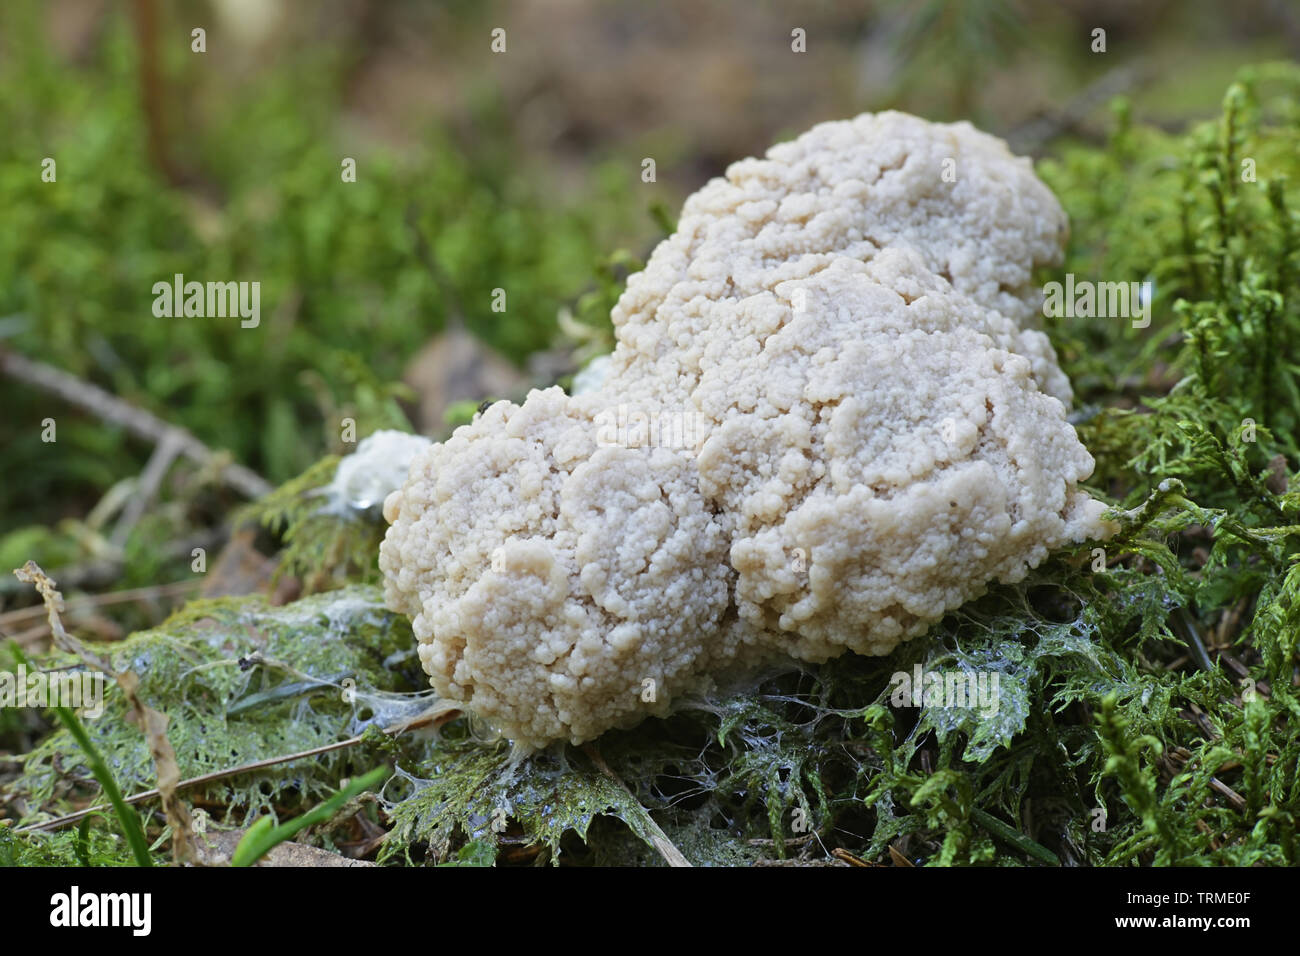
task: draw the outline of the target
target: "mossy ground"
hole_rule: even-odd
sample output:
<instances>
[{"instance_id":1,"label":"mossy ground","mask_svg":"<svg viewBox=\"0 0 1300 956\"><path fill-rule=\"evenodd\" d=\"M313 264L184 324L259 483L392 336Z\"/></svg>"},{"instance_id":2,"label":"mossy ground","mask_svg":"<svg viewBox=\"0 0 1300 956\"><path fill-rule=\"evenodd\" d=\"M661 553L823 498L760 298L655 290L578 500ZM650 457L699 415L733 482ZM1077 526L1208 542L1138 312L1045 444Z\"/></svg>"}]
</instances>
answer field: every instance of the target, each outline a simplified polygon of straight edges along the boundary
<instances>
[{"instance_id":1,"label":"mossy ground","mask_svg":"<svg viewBox=\"0 0 1300 956\"><path fill-rule=\"evenodd\" d=\"M864 861L991 865L1296 864L1300 798L1297 649L1300 633L1300 495L1293 476L1300 459L1300 69L1264 65L1243 75L1226 95L1222 119L1177 136L1132 124L1121 103L1108 145L1068 147L1040 166L1074 223L1065 272L1094 281L1154 281L1151 326L1135 330L1126 319L1046 322L1076 389L1078 432L1098 461L1093 490L1114 505L1124 529L1097 552L1091 543L1056 555L1017 586L997 586L888 659L845 658L683 706L675 716L604 736L589 748L562 747L519 761L505 744L485 741L466 718L390 740L376 734L344 751L229 778L186 795L232 823L251 810L294 813L360 770L389 759L397 769L368 815L392 832L377 853L388 863L663 862L651 845L658 829L694 864L825 857L838 848ZM248 598L202 603L112 649L115 662L140 674L142 699L172 717L171 736L184 776L322 746L419 708L427 699L406 622L383 610L374 584L351 583L279 609ZM375 577L365 553L382 529L323 523L306 503L332 467L324 462L260 510L284 534L286 567L327 587ZM63 731L49 732L26 755L4 795L23 823L48 819L96 797L78 748ZM1002 698L998 712L891 705L891 675L917 666L998 673ZM49 836L0 830L0 862L127 861L109 818ZM152 787L153 764L111 691L108 714L88 726L127 794Z\"/></svg>"}]
</instances>

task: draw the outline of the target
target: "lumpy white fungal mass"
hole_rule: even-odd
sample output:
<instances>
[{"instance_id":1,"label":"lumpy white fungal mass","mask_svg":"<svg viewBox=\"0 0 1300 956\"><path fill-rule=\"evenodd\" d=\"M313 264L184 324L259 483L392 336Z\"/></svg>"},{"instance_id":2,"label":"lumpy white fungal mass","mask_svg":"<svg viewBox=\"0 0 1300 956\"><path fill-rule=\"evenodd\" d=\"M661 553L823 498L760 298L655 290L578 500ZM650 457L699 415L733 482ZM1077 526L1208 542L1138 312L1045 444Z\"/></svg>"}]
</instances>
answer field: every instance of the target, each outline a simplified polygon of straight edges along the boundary
<instances>
[{"instance_id":1,"label":"lumpy white fungal mass","mask_svg":"<svg viewBox=\"0 0 1300 956\"><path fill-rule=\"evenodd\" d=\"M675 699L707 690L715 675L782 657L821 662L846 652L885 655L997 581L1016 582L1058 546L1107 535L1102 505L1078 487L1094 466L1065 417L1071 390L1046 336L1030 326L1038 298L1033 269L1059 262L1068 224L1058 203L1025 160L968 124L936 124L893 112L822 124L760 158L740 161L686 200L678 228L631 279L612 315L618 341L598 388L571 397L558 388L535 390L519 405L501 401L416 458L405 485L384 502L390 528L380 554L389 605L411 616L424 668L441 696L461 702L526 750L564 739L577 743L668 711Z\"/></svg>"}]
</instances>

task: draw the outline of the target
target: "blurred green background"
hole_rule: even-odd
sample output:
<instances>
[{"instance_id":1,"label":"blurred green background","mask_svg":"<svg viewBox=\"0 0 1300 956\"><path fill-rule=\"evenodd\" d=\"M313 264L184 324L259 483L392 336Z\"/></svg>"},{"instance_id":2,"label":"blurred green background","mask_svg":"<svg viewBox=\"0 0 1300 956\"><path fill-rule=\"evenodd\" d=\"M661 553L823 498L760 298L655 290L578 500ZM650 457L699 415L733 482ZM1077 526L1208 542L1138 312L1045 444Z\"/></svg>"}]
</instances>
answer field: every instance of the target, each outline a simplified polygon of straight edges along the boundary
<instances>
[{"instance_id":1,"label":"blurred green background","mask_svg":"<svg viewBox=\"0 0 1300 956\"><path fill-rule=\"evenodd\" d=\"M1036 155L1050 155L1071 140L1101 141L1110 97L1126 93L1137 117L1173 130L1217 112L1224 86L1242 64L1300 53L1300 7L1284 0L1184 1L757 2L370 2L366 0L10 1L0 6L0 349L51 365L178 426L277 485L328 453L346 450L340 422L353 417L358 438L382 426L439 433L462 401L513 394L566 377L608 337L607 313L625 275L669 229L682 198L733 161L826 120L893 106L936 119L968 119ZM188 462L170 470L154 506L116 542L112 533L152 451L151 444L12 375L0 377L0 556L6 569L32 556L53 571L109 559L120 587L152 583L189 570L173 557L194 533L220 525L240 496ZM237 319L154 317L152 285L178 272L193 280L261 282L261 326L242 330ZM806 30L807 53L791 52L793 28ZM491 30L506 29L506 52L491 51ZM343 158L356 160L356 183L341 181ZM41 181L44 158L57 161L57 182ZM43 419L56 419L57 442L42 441ZM645 157L656 160L656 182L641 180ZM1094 29L1106 30L1106 52L1092 52ZM506 289L506 311L492 311L495 288ZM192 50L194 28L205 30L205 53Z\"/></svg>"}]
</instances>

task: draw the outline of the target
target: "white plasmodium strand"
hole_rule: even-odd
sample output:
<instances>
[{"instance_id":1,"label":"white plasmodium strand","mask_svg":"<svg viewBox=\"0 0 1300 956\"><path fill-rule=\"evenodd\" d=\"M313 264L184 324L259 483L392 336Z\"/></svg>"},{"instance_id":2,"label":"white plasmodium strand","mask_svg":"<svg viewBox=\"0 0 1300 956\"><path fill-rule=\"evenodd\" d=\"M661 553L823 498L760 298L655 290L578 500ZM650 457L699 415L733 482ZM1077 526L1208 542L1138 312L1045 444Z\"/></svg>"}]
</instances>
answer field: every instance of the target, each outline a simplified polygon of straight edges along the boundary
<instances>
[{"instance_id":1,"label":"white plasmodium strand","mask_svg":"<svg viewBox=\"0 0 1300 956\"><path fill-rule=\"evenodd\" d=\"M632 276L612 316L618 342L599 388L572 398L558 388L532 391L520 406L501 401L416 459L405 486L384 503L390 526L380 557L389 605L411 616L424 667L439 694L463 703L526 750L564 739L579 742L667 711L675 699L707 689L712 675L784 655L820 662L845 652L884 655L996 581L1015 582L1057 546L1107 535L1102 506L1078 487L1094 464L1065 418L1071 390L1046 336L1032 328L1035 266L1059 262L1067 228L1062 209L1025 160L968 124L936 125L898 112L824 124L756 159L743 160L687 200L676 232L655 250L645 270ZM642 422L698 421L689 442L664 441L657 424L601 437L614 409L633 410Z\"/></svg>"}]
</instances>

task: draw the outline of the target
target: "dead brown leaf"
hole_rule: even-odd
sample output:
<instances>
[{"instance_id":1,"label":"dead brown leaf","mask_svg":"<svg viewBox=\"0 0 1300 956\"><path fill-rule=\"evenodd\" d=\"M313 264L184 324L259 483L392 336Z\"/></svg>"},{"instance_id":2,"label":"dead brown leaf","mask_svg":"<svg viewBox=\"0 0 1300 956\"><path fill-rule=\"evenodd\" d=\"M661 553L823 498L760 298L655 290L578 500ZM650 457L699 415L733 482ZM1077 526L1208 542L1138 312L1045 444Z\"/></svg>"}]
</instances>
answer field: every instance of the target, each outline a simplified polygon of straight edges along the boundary
<instances>
[{"instance_id":1,"label":"dead brown leaf","mask_svg":"<svg viewBox=\"0 0 1300 956\"><path fill-rule=\"evenodd\" d=\"M526 388L528 381L512 364L491 350L462 327L453 327L424 346L408 364L402 380L417 393L415 424L419 433L433 435L445 430L445 413L453 403L466 400L474 401L515 396Z\"/></svg>"}]
</instances>

